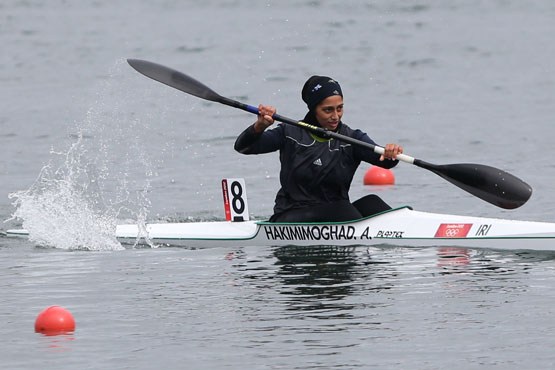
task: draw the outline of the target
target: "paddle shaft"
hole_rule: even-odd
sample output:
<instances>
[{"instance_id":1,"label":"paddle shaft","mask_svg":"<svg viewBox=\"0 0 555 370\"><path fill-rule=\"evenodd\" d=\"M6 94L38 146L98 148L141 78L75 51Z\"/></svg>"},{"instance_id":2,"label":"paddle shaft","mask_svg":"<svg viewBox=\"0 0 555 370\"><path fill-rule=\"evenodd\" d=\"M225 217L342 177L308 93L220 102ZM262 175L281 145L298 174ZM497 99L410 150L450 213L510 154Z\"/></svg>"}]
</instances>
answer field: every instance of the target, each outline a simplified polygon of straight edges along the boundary
<instances>
[{"instance_id":1,"label":"paddle shaft","mask_svg":"<svg viewBox=\"0 0 555 370\"><path fill-rule=\"evenodd\" d=\"M315 126L301 121L297 121L280 115L276 113L272 117L274 120L306 129L315 133L324 138L332 138L355 145L367 148L380 155L384 154L385 150L383 147L359 140L355 139L351 137L327 130L321 127ZM258 115L259 111L257 107L239 102L225 97L220 97L219 103L241 109L254 114ZM416 164L419 160L407 155L402 154L398 154L396 159L411 164Z\"/></svg>"},{"instance_id":2,"label":"paddle shaft","mask_svg":"<svg viewBox=\"0 0 555 370\"><path fill-rule=\"evenodd\" d=\"M512 209L522 206L531 197L532 189L528 184L511 174L499 169L490 166L469 163L457 164L437 165L400 153L396 158L401 161L429 170L462 189L490 203L505 209ZM128 63L141 74L172 87L205 100L216 102L236 108L258 115L259 111L257 107L245 104L222 96L200 82L185 74L162 65L147 61L134 59L128 59ZM312 125L276 114L272 117L278 121L305 129L315 133L322 137L331 138L369 149L380 155L384 154L385 148Z\"/></svg>"}]
</instances>

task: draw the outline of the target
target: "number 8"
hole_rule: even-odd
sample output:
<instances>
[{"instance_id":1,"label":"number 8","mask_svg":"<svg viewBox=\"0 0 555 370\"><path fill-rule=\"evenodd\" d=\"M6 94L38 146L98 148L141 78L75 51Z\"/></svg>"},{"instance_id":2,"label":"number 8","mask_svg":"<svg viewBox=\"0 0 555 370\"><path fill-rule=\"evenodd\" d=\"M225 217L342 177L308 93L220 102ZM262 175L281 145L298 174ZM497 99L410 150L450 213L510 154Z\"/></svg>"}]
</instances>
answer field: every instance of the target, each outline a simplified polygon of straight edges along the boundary
<instances>
[{"instance_id":1,"label":"number 8","mask_svg":"<svg viewBox=\"0 0 555 370\"><path fill-rule=\"evenodd\" d=\"M230 188L232 196L232 205L233 209L236 214L241 214L244 212L245 208L245 203L242 197L243 191L243 190L240 183L236 181L233 181ZM236 204L239 203L239 205Z\"/></svg>"}]
</instances>

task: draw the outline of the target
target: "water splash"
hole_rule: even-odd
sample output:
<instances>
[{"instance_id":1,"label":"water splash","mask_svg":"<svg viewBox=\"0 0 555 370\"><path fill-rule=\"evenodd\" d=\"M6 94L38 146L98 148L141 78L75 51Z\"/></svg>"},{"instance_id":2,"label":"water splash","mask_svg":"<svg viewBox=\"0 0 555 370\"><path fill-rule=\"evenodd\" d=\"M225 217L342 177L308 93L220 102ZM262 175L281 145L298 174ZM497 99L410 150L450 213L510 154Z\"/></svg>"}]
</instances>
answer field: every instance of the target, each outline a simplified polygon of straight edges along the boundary
<instances>
[{"instance_id":1,"label":"water splash","mask_svg":"<svg viewBox=\"0 0 555 370\"><path fill-rule=\"evenodd\" d=\"M69 149L60 151L51 150L49 163L44 166L35 182L27 190L15 192L9 195L16 209L13 217L22 220L22 225L29 233L29 239L39 245L67 249L106 250L124 249L114 236L118 218L135 220L143 230L150 206L148 195L151 179L155 174L146 150L149 134L149 114L142 114L139 107L133 107L133 101L139 101L136 89L130 89L121 79L124 61L120 60L116 64L114 72L97 94L96 102L88 109L85 119L74 127L76 134L70 135L74 142L69 145ZM134 97L129 96L132 90Z\"/></svg>"}]
</instances>

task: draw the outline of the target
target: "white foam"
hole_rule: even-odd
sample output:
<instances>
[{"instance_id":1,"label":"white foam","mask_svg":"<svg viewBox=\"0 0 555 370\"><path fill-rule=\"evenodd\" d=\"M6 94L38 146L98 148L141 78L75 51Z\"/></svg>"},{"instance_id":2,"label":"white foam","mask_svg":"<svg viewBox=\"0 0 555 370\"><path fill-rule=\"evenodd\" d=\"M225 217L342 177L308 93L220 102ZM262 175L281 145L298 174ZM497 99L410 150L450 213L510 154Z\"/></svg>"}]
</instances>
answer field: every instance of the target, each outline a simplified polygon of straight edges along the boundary
<instances>
[{"instance_id":1,"label":"white foam","mask_svg":"<svg viewBox=\"0 0 555 370\"><path fill-rule=\"evenodd\" d=\"M65 249L116 250L124 249L114 236L118 217L134 218L140 227L145 222L150 204L147 194L150 187L150 178L155 175L146 150L149 136L148 115L132 104L137 99L129 96L131 90L136 95L138 90L129 88L120 76L112 76L97 92L95 102L86 112L85 119L74 127L73 141L67 150L51 150L50 159L29 189L10 194L16 208L13 217L22 220L22 225L29 233L29 239L39 245ZM117 74L128 68L126 64L118 61L115 68Z\"/></svg>"}]
</instances>

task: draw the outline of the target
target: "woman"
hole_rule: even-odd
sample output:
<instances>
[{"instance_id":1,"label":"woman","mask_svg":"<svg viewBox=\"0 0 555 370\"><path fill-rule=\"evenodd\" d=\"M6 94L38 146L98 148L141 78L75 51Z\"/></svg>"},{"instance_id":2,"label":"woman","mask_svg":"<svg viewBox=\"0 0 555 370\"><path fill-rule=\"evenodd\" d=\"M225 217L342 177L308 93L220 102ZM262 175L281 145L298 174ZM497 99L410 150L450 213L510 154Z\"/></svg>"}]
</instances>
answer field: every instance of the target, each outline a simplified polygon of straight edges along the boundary
<instances>
[{"instance_id":1,"label":"woman","mask_svg":"<svg viewBox=\"0 0 555 370\"><path fill-rule=\"evenodd\" d=\"M256 154L267 153L279 150L281 166L280 177L281 188L278 192L275 201L274 214L269 220L273 222L325 222L354 220L373 212L391 208L378 198L360 200L352 204L349 199L348 192L354 175L361 161L367 162L388 169L394 167L397 163L396 156L404 151L401 146L394 144L386 144L384 155L377 154L370 150L333 139L323 138L294 125L280 124L272 130L265 130L274 123L272 116L277 112L273 106L259 105L259 114L256 122L240 134L235 143L235 150L244 154ZM326 76L311 76L303 87L301 95L309 110L303 121L307 123L370 143L375 144L364 132L352 129L341 121L343 114L343 94L338 82Z\"/></svg>"}]
</instances>

